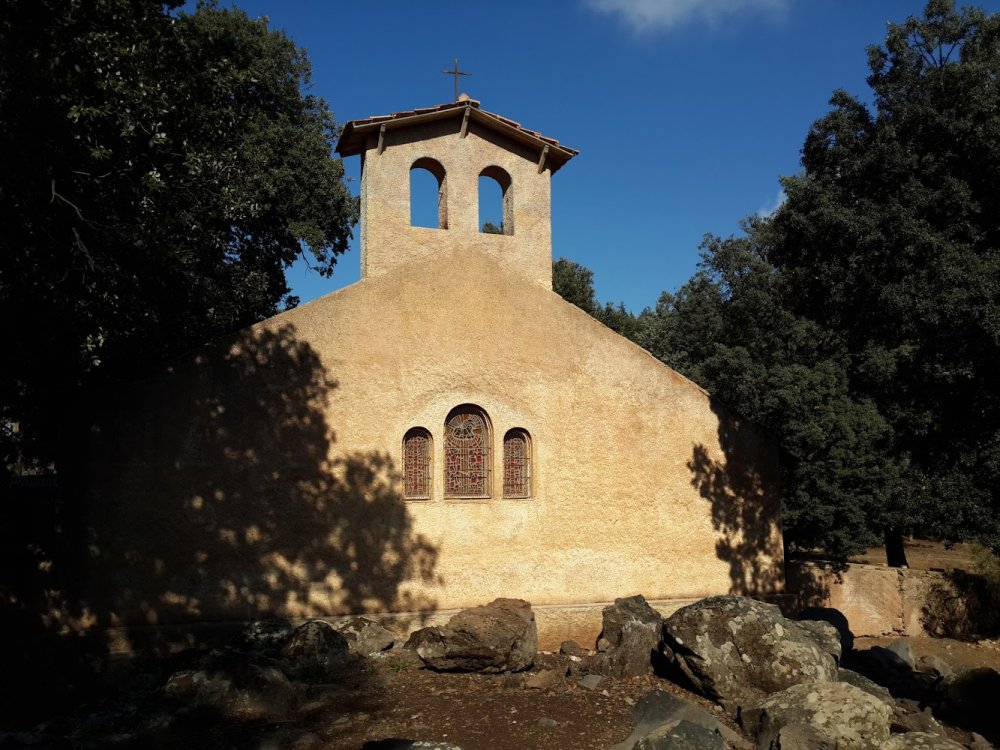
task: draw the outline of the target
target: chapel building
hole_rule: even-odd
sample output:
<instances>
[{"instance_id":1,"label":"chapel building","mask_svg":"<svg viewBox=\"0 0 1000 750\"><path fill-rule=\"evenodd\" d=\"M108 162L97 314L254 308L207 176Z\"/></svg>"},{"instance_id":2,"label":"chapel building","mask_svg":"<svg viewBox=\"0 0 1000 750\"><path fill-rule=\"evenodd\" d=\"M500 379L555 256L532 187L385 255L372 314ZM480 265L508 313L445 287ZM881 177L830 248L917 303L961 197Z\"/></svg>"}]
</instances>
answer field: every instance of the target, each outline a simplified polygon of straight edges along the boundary
<instances>
[{"instance_id":1,"label":"chapel building","mask_svg":"<svg viewBox=\"0 0 1000 750\"><path fill-rule=\"evenodd\" d=\"M93 553L86 594L93 623L106 627L245 620L266 616L309 617L384 615L416 627L439 613L506 597L526 598L536 608L543 647L571 637L593 640L600 628L600 607L617 597L641 593L665 610L702 596L727 593L776 594L784 583L776 447L765 435L718 404L708 393L551 291L550 178L578 152L462 97L454 103L348 122L336 151L361 158L361 281L247 329L182 360L118 396L117 415L96 431L92 510ZM411 226L411 171L428 170L437 183L437 227ZM496 180L502 194L502 234L481 232L477 186L482 176Z\"/></svg>"}]
</instances>

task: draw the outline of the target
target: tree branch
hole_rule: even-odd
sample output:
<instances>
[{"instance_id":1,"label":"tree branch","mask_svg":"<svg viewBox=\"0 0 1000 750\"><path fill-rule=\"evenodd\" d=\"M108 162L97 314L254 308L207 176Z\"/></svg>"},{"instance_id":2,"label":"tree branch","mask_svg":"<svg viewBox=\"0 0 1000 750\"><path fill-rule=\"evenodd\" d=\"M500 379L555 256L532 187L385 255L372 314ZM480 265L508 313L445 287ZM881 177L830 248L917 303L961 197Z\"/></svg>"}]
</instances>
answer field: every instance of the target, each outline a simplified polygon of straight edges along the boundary
<instances>
[{"instance_id":1,"label":"tree branch","mask_svg":"<svg viewBox=\"0 0 1000 750\"><path fill-rule=\"evenodd\" d=\"M51 196L50 203L54 203L57 198L74 209L80 220L85 222L87 221L84 217L80 209L73 203L61 195L56 190L56 185L54 177L51 181Z\"/></svg>"}]
</instances>

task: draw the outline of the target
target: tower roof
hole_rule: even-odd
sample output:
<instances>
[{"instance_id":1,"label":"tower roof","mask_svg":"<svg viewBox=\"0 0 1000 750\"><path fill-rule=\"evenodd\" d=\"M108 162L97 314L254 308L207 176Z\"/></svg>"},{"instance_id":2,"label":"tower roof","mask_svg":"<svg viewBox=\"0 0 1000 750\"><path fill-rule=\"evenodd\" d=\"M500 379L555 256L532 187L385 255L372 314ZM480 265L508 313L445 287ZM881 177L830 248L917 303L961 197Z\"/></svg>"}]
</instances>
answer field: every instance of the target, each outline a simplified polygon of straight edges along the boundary
<instances>
[{"instance_id":1,"label":"tower roof","mask_svg":"<svg viewBox=\"0 0 1000 750\"><path fill-rule=\"evenodd\" d=\"M480 108L480 102L464 95L457 101L439 105L350 121L344 126L335 151L343 157L359 154L365 149L368 136L372 134L437 120L452 118L473 120L520 143L536 147L553 173L579 152L562 144L557 140L521 126L518 122Z\"/></svg>"}]
</instances>

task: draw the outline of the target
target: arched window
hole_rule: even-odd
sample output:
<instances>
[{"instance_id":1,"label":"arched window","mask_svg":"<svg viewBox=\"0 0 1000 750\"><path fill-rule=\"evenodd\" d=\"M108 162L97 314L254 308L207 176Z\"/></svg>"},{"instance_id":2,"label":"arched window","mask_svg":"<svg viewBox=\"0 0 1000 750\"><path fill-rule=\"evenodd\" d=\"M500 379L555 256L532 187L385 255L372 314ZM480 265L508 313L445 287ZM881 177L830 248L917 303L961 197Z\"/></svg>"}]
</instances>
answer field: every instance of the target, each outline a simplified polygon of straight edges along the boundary
<instances>
[{"instance_id":1,"label":"arched window","mask_svg":"<svg viewBox=\"0 0 1000 750\"><path fill-rule=\"evenodd\" d=\"M531 498L531 446L529 433L522 429L512 429L505 434L503 445L503 498Z\"/></svg>"},{"instance_id":2,"label":"arched window","mask_svg":"<svg viewBox=\"0 0 1000 750\"><path fill-rule=\"evenodd\" d=\"M436 160L426 157L422 157L414 162L410 170L410 220L411 226L447 229L447 182L444 167Z\"/></svg>"},{"instance_id":3,"label":"arched window","mask_svg":"<svg viewBox=\"0 0 1000 750\"><path fill-rule=\"evenodd\" d=\"M512 180L509 173L497 166L488 166L479 174L479 225L482 232L487 233L511 235L514 233L513 200Z\"/></svg>"},{"instance_id":4,"label":"arched window","mask_svg":"<svg viewBox=\"0 0 1000 750\"><path fill-rule=\"evenodd\" d=\"M403 439L403 453L404 499L429 499L431 494L431 458L432 441L429 431L421 427L416 427L408 430Z\"/></svg>"},{"instance_id":5,"label":"arched window","mask_svg":"<svg viewBox=\"0 0 1000 750\"><path fill-rule=\"evenodd\" d=\"M445 497L462 498L489 498L491 494L491 433L488 417L482 409L473 405L465 405L454 408L448 415L445 425L444 461Z\"/></svg>"}]
</instances>

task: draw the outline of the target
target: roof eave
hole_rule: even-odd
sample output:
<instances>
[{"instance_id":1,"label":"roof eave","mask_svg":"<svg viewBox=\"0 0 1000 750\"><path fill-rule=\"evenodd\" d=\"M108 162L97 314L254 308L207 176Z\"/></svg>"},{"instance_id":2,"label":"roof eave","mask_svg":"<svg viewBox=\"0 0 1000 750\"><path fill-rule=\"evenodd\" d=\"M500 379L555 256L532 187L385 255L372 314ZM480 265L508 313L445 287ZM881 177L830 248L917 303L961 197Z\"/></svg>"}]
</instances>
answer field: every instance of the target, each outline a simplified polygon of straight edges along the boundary
<instances>
[{"instance_id":1,"label":"roof eave","mask_svg":"<svg viewBox=\"0 0 1000 750\"><path fill-rule=\"evenodd\" d=\"M366 150L368 134L379 132L384 125L386 131L459 116L469 109L471 118L490 128L500 132L514 140L541 150L548 148L548 159L553 173L580 152L562 145L557 141L533 133L507 123L503 118L463 102L456 102L455 106L399 117L370 118L366 121L350 121L345 127L336 147L336 152L342 157L357 155Z\"/></svg>"}]
</instances>

